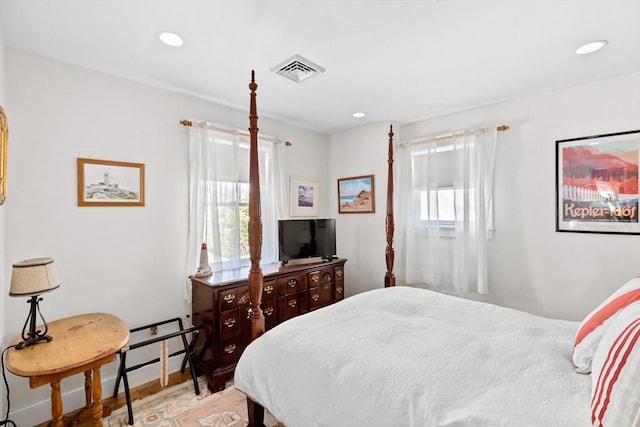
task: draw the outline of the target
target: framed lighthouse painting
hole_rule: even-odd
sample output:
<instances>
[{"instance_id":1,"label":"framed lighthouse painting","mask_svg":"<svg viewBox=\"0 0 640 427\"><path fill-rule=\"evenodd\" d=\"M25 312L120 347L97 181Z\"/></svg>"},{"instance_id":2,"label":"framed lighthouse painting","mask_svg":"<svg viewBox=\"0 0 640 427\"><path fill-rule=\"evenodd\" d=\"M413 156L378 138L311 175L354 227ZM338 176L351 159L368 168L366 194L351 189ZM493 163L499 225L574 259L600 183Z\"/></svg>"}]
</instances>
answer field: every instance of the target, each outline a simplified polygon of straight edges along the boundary
<instances>
[{"instance_id":1,"label":"framed lighthouse painting","mask_svg":"<svg viewBox=\"0 0 640 427\"><path fill-rule=\"evenodd\" d=\"M78 206L145 206L144 178L144 164L125 162L78 158L77 162L78 184Z\"/></svg>"}]
</instances>

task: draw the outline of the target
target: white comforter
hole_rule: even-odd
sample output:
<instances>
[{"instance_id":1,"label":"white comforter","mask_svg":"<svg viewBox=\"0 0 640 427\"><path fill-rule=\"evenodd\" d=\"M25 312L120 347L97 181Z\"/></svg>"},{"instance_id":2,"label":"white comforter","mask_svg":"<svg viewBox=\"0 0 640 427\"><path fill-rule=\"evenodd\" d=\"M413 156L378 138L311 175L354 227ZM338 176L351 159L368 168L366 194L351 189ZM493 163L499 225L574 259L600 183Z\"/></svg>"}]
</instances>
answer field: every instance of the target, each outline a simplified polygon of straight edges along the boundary
<instances>
[{"instance_id":1,"label":"white comforter","mask_svg":"<svg viewBox=\"0 0 640 427\"><path fill-rule=\"evenodd\" d=\"M249 345L242 355L235 372L235 386L264 406L288 427L368 427L439 426L492 427L505 426L584 427L589 425L590 376L575 373L571 359L571 349L578 323L544 318L506 308L408 287L394 287L370 291L350 297L339 303L284 322Z\"/></svg>"}]
</instances>

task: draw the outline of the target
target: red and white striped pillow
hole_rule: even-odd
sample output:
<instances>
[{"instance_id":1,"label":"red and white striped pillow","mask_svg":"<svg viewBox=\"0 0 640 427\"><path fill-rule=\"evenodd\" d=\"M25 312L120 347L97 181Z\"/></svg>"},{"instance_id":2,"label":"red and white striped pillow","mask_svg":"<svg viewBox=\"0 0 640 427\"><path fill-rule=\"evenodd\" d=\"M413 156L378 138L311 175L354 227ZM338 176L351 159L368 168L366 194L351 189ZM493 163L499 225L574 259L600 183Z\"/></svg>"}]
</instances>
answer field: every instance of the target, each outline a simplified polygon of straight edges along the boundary
<instances>
[{"instance_id":1,"label":"red and white striped pillow","mask_svg":"<svg viewBox=\"0 0 640 427\"><path fill-rule=\"evenodd\" d=\"M573 349L572 358L577 372L588 374L591 370L591 365L593 357L604 333L610 323L622 309L635 301L640 300L640 275L629 281L615 292L587 316L581 323L576 336Z\"/></svg>"},{"instance_id":2,"label":"red and white striped pillow","mask_svg":"<svg viewBox=\"0 0 640 427\"><path fill-rule=\"evenodd\" d=\"M629 305L620 312L610 324L603 336L593 359L592 370L592 395L591 406L592 426L597 427L640 427L640 302L636 302Z\"/></svg>"}]
</instances>

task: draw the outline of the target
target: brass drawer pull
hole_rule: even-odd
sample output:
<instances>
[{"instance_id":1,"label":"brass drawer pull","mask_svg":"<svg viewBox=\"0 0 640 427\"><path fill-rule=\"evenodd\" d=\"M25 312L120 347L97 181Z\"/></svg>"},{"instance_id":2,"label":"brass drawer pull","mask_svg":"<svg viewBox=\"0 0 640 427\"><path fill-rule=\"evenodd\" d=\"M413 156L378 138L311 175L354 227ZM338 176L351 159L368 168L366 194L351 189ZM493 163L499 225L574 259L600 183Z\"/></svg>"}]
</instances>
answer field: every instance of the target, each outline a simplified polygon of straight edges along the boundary
<instances>
[{"instance_id":1,"label":"brass drawer pull","mask_svg":"<svg viewBox=\"0 0 640 427\"><path fill-rule=\"evenodd\" d=\"M314 273L310 275L312 283L318 283L320 279L318 273Z\"/></svg>"},{"instance_id":2,"label":"brass drawer pull","mask_svg":"<svg viewBox=\"0 0 640 427\"><path fill-rule=\"evenodd\" d=\"M336 291L338 294L342 294L343 290L343 288L341 287L336 287Z\"/></svg>"},{"instance_id":3,"label":"brass drawer pull","mask_svg":"<svg viewBox=\"0 0 640 427\"><path fill-rule=\"evenodd\" d=\"M230 344L224 348L224 352L230 354L231 354L235 351L236 347L236 345L234 344Z\"/></svg>"},{"instance_id":4,"label":"brass drawer pull","mask_svg":"<svg viewBox=\"0 0 640 427\"><path fill-rule=\"evenodd\" d=\"M342 277L343 273L342 269L336 269L335 274L337 275L335 276Z\"/></svg>"},{"instance_id":5,"label":"brass drawer pull","mask_svg":"<svg viewBox=\"0 0 640 427\"><path fill-rule=\"evenodd\" d=\"M273 285L267 285L266 287L265 285L264 292L268 294L272 293L274 289Z\"/></svg>"},{"instance_id":6,"label":"brass drawer pull","mask_svg":"<svg viewBox=\"0 0 640 427\"><path fill-rule=\"evenodd\" d=\"M320 295L316 293L317 294L312 294L311 297L315 303L316 302L319 300L320 296Z\"/></svg>"},{"instance_id":7,"label":"brass drawer pull","mask_svg":"<svg viewBox=\"0 0 640 427\"><path fill-rule=\"evenodd\" d=\"M274 309L273 307L267 307L266 309L265 307L264 314L267 316L273 315Z\"/></svg>"},{"instance_id":8,"label":"brass drawer pull","mask_svg":"<svg viewBox=\"0 0 640 427\"><path fill-rule=\"evenodd\" d=\"M297 284L297 280L295 279L290 279L287 283L289 287L295 287Z\"/></svg>"},{"instance_id":9,"label":"brass drawer pull","mask_svg":"<svg viewBox=\"0 0 640 427\"><path fill-rule=\"evenodd\" d=\"M235 299L235 294L226 294L223 298L226 303L231 304Z\"/></svg>"},{"instance_id":10,"label":"brass drawer pull","mask_svg":"<svg viewBox=\"0 0 640 427\"><path fill-rule=\"evenodd\" d=\"M228 328L232 328L235 324L236 323L236 319L234 318L229 318L224 321L224 325L228 327Z\"/></svg>"},{"instance_id":11,"label":"brass drawer pull","mask_svg":"<svg viewBox=\"0 0 640 427\"><path fill-rule=\"evenodd\" d=\"M292 308L296 307L297 303L297 300L290 300L288 303L288 305Z\"/></svg>"}]
</instances>

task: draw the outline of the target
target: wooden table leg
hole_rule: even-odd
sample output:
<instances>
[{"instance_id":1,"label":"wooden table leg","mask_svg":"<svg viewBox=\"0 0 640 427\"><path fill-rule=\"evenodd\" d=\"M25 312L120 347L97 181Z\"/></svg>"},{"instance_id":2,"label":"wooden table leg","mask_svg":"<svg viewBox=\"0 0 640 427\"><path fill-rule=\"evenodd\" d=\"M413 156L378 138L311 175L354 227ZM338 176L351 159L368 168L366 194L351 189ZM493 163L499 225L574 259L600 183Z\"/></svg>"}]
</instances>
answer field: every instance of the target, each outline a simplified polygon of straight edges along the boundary
<instances>
[{"instance_id":1,"label":"wooden table leg","mask_svg":"<svg viewBox=\"0 0 640 427\"><path fill-rule=\"evenodd\" d=\"M60 379L51 382L51 401L52 421L51 423L52 427L63 427L63 410L60 385Z\"/></svg>"},{"instance_id":2,"label":"wooden table leg","mask_svg":"<svg viewBox=\"0 0 640 427\"><path fill-rule=\"evenodd\" d=\"M92 374L91 370L88 370L84 372L85 380L84 378L85 398L85 408L89 408L91 406L92 400L92 378L91 374Z\"/></svg>"},{"instance_id":3,"label":"wooden table leg","mask_svg":"<svg viewBox=\"0 0 640 427\"><path fill-rule=\"evenodd\" d=\"M93 410L93 418L95 427L103 427L102 419L103 415L102 394L102 387L101 382L100 367L96 367L98 368L93 369Z\"/></svg>"}]
</instances>

